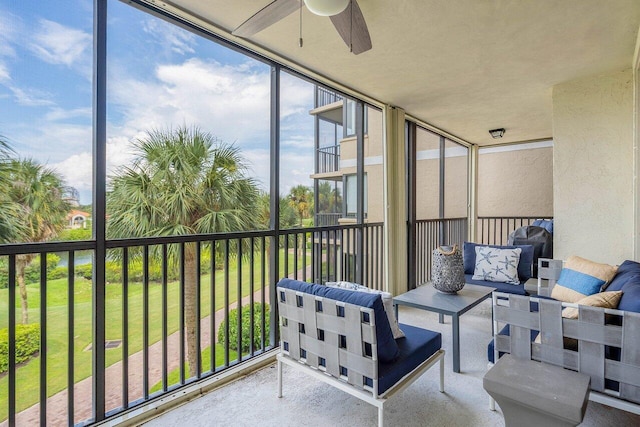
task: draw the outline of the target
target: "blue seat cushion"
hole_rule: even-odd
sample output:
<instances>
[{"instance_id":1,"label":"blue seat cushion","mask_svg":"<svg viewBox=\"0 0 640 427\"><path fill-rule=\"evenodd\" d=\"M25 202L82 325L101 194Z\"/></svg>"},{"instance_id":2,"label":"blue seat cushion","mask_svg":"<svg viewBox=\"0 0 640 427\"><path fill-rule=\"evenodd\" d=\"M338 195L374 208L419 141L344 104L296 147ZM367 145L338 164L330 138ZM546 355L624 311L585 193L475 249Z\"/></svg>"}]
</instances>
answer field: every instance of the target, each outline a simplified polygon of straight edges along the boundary
<instances>
[{"instance_id":1,"label":"blue seat cushion","mask_svg":"<svg viewBox=\"0 0 640 427\"><path fill-rule=\"evenodd\" d=\"M496 288L497 292L502 292L521 295L528 295L524 287L524 282L522 282L518 285L515 285L507 283L478 280L473 280L473 274L465 274L465 283Z\"/></svg>"},{"instance_id":2,"label":"blue seat cushion","mask_svg":"<svg viewBox=\"0 0 640 427\"><path fill-rule=\"evenodd\" d=\"M630 260L625 260L619 267L616 274L610 283L606 288L606 291L622 291L623 293L617 308L621 310L636 312L640 312L640 263Z\"/></svg>"},{"instance_id":3,"label":"blue seat cushion","mask_svg":"<svg viewBox=\"0 0 640 427\"><path fill-rule=\"evenodd\" d=\"M465 274L473 275L476 262L476 257L475 248L478 246L485 246L502 249L507 249L520 248L521 250L520 259L518 265L518 275L521 282L525 282L532 277L532 269L534 253L534 245L489 245L470 242L464 242L463 247L463 262Z\"/></svg>"},{"instance_id":4,"label":"blue seat cushion","mask_svg":"<svg viewBox=\"0 0 640 427\"><path fill-rule=\"evenodd\" d=\"M400 338L396 340L399 348L399 356L393 363L385 362L380 362L378 366L378 393L382 394L441 348L442 342L440 333L425 329L409 325L401 324L400 327L405 334L405 338Z\"/></svg>"},{"instance_id":5,"label":"blue seat cushion","mask_svg":"<svg viewBox=\"0 0 640 427\"><path fill-rule=\"evenodd\" d=\"M399 354L399 350L398 345L395 340L384 308L380 294L360 292L344 289L331 287L284 278L280 280L277 286L322 297L373 309L375 318L378 360L382 362L390 362L396 359Z\"/></svg>"}]
</instances>

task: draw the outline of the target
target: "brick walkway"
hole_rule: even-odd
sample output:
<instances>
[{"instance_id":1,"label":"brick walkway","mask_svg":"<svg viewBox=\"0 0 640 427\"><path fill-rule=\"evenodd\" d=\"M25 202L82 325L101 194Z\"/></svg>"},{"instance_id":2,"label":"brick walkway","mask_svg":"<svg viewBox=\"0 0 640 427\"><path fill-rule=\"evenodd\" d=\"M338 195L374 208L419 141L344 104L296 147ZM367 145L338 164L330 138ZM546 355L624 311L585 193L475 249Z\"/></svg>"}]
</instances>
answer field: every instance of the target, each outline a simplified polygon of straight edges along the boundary
<instances>
[{"instance_id":1,"label":"brick walkway","mask_svg":"<svg viewBox=\"0 0 640 427\"><path fill-rule=\"evenodd\" d=\"M122 361L108 367L105 374L106 382L106 410L108 411L122 406ZM74 391L75 413L74 424L92 417L92 376L75 384ZM128 394L130 402L143 397L143 354L141 350L129 357ZM47 398L47 425L60 426L68 424L67 409L67 389ZM149 346L149 364L148 381L150 387L162 380L162 340ZM179 331L168 336L167 344L168 348L168 373L177 368L180 362L179 349ZM39 424L40 405L36 404L16 415L16 426L35 426ZM201 319L201 344L202 348L210 345L210 316ZM214 340L224 315L224 310L220 310L215 313L215 325ZM255 291L253 301L260 302L260 291ZM249 296L242 299L242 305L249 303ZM8 427L8 421L0 422L0 427ZM228 309L236 308L237 303L232 303ZM266 292L266 302L270 301Z\"/></svg>"}]
</instances>

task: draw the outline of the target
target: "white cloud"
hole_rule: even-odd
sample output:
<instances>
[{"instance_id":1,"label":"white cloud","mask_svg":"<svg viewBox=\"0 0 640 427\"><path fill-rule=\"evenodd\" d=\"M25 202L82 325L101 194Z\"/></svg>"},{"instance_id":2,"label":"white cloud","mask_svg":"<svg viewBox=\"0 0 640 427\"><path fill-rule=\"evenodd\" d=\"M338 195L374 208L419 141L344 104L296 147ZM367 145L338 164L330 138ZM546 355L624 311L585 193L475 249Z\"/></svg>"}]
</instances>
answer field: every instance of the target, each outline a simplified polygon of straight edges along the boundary
<instances>
[{"instance_id":1,"label":"white cloud","mask_svg":"<svg viewBox=\"0 0 640 427\"><path fill-rule=\"evenodd\" d=\"M14 15L5 10L0 9L0 56L8 56L12 57L15 56L15 51L12 45L17 33L17 29L20 25L20 19Z\"/></svg>"},{"instance_id":2,"label":"white cloud","mask_svg":"<svg viewBox=\"0 0 640 427\"><path fill-rule=\"evenodd\" d=\"M8 85L9 89L11 90L14 95L16 101L19 105L28 106L41 106L54 105L51 94L41 91L37 89L30 89L28 88L22 89L14 85Z\"/></svg>"},{"instance_id":3,"label":"white cloud","mask_svg":"<svg viewBox=\"0 0 640 427\"><path fill-rule=\"evenodd\" d=\"M4 63L0 62L0 83L7 83L11 81L11 77L8 69Z\"/></svg>"},{"instance_id":4,"label":"white cloud","mask_svg":"<svg viewBox=\"0 0 640 427\"><path fill-rule=\"evenodd\" d=\"M62 108L55 107L45 114L45 120L52 121L61 121L73 118L82 117L92 117L92 110L90 107L84 108L80 108L68 110L60 109Z\"/></svg>"},{"instance_id":5,"label":"white cloud","mask_svg":"<svg viewBox=\"0 0 640 427\"><path fill-rule=\"evenodd\" d=\"M30 37L31 41L28 46L31 51L42 60L48 63L55 64L61 64L74 69L84 69L87 65L91 66L90 57L90 51L92 43L92 35L77 29L71 28L42 18L39 22L39 26Z\"/></svg>"},{"instance_id":6,"label":"white cloud","mask_svg":"<svg viewBox=\"0 0 640 427\"><path fill-rule=\"evenodd\" d=\"M123 134L128 135L154 128L168 128L185 124L199 126L227 142L236 142L241 146L251 140L263 139L266 147L269 143L270 79L268 67L257 67L225 66L213 61L209 62L194 58L180 64L160 65L156 68L155 79L142 80L132 77L121 78L111 83L112 94L111 99L125 119Z\"/></svg>"},{"instance_id":7,"label":"white cloud","mask_svg":"<svg viewBox=\"0 0 640 427\"><path fill-rule=\"evenodd\" d=\"M168 46L173 52L184 55L188 53L194 53L194 46L196 42L196 36L193 34L179 27L157 19L146 19L142 25L143 31L151 35L151 37L159 42L164 47Z\"/></svg>"},{"instance_id":8,"label":"white cloud","mask_svg":"<svg viewBox=\"0 0 640 427\"><path fill-rule=\"evenodd\" d=\"M72 186L80 191L92 189L92 154L89 152L80 152L82 153L75 154L60 162L52 164L51 167L63 175L67 184Z\"/></svg>"}]
</instances>

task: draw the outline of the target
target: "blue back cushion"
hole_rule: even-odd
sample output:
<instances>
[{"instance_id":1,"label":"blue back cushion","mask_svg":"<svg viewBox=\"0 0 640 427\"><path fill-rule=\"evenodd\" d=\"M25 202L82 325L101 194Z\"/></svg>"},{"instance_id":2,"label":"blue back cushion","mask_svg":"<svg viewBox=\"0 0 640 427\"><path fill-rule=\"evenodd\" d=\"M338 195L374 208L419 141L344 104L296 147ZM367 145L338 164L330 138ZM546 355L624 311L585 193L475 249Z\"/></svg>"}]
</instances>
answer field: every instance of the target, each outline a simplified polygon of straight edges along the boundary
<instances>
[{"instance_id":1,"label":"blue back cushion","mask_svg":"<svg viewBox=\"0 0 640 427\"><path fill-rule=\"evenodd\" d=\"M476 259L475 248L478 246L487 246L495 248L506 249L521 248L520 260L518 266L518 275L521 282L525 282L532 277L532 268L534 252L534 245L489 245L470 242L464 242L463 249L463 261L465 274L474 274L475 264Z\"/></svg>"},{"instance_id":2,"label":"blue back cushion","mask_svg":"<svg viewBox=\"0 0 640 427\"><path fill-rule=\"evenodd\" d=\"M623 294L617 308L621 310L640 312L640 263L630 260L625 260L619 267L616 274L610 284L606 287L606 291L622 291Z\"/></svg>"},{"instance_id":3,"label":"blue back cushion","mask_svg":"<svg viewBox=\"0 0 640 427\"><path fill-rule=\"evenodd\" d=\"M399 348L393 336L380 294L361 292L309 283L285 278L280 280L277 286L318 296L348 303L360 306L374 309L376 329L378 359L382 362L389 362L394 360L399 354Z\"/></svg>"}]
</instances>

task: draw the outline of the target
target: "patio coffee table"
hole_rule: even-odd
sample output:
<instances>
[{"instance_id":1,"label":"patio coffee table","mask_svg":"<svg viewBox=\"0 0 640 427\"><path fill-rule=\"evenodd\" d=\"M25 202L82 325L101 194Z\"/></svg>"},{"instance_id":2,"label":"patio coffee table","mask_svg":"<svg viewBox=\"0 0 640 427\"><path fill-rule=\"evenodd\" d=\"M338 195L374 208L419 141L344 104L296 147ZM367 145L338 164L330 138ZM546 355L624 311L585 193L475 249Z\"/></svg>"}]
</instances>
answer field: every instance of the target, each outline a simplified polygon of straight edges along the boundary
<instances>
[{"instance_id":1,"label":"patio coffee table","mask_svg":"<svg viewBox=\"0 0 640 427\"><path fill-rule=\"evenodd\" d=\"M444 314L452 317L453 355L453 372L460 373L460 351L459 318L460 316L490 297L495 288L470 284L466 284L463 289L456 294L447 294L437 291L429 282L403 294L396 296L393 300L395 306L396 316L398 318L398 306L403 305L421 309L438 313L440 323L443 323Z\"/></svg>"}]
</instances>

